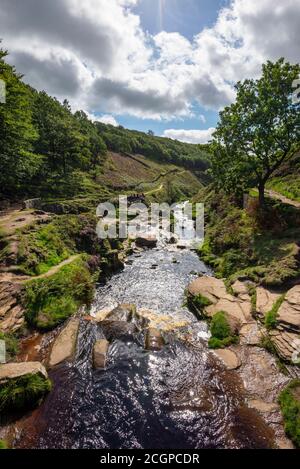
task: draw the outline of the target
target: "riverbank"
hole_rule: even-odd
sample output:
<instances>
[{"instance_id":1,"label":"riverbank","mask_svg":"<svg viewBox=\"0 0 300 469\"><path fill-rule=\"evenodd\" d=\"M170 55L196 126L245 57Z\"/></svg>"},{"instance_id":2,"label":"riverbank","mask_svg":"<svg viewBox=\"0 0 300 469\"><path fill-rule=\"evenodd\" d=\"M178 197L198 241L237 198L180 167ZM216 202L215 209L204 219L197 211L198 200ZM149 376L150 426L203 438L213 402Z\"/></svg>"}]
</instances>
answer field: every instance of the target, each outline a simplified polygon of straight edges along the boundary
<instances>
[{"instance_id":1,"label":"riverbank","mask_svg":"<svg viewBox=\"0 0 300 469\"><path fill-rule=\"evenodd\" d=\"M235 370L228 370L223 361L208 350L207 343L209 337L206 322L198 321L185 305L185 288L201 274L212 274L192 251L179 249L175 246L165 245L150 250L138 249L126 260L124 270L116 274L104 285L99 285L89 318L83 311L76 343L76 350L71 361L64 362L49 371L54 388L40 407L9 426L0 435L6 438L16 447L83 447L88 448L111 447L146 447L227 448L291 446L284 436L282 421L278 408L273 401L288 379L276 369L274 358L262 349L237 346L233 352L245 355L240 366ZM47 362L63 326L57 330L25 343L20 357ZM132 328L135 322L110 320L109 329L107 322L109 314L117 305L133 303L143 321L139 320L137 330ZM103 337L109 338L106 370L95 370L91 360L94 343ZM148 326L160 330L166 344L160 351L144 351L145 335ZM162 426L164 437L157 441L157 426Z\"/></svg>"}]
</instances>

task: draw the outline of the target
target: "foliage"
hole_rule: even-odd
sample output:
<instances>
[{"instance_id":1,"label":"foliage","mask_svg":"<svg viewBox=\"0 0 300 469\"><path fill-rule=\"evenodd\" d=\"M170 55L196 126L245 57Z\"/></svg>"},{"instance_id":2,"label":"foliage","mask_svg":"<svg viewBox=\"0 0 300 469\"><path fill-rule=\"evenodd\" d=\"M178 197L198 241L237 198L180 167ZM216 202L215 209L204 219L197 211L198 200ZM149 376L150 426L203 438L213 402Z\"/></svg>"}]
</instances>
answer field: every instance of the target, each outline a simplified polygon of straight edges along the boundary
<instances>
[{"instance_id":1,"label":"foliage","mask_svg":"<svg viewBox=\"0 0 300 469\"><path fill-rule=\"evenodd\" d=\"M201 258L214 268L216 276L222 278L229 278L228 284L232 283L240 277L246 277L255 282L270 287L280 287L300 276L300 269L297 244L300 234L300 213L292 207L276 202L270 202L267 206L262 219L257 212L251 212L236 205L235 200L221 191L215 192L211 190L205 202L205 217L206 221L205 234L205 242L199 251Z\"/></svg>"},{"instance_id":2,"label":"foliage","mask_svg":"<svg viewBox=\"0 0 300 469\"><path fill-rule=\"evenodd\" d=\"M295 152L299 147L300 137L300 104L293 104L292 98L293 92L293 82L300 74L300 65L292 65L281 59L274 63L268 62L263 66L261 79L255 80L246 80L236 85L237 97L235 103L225 108L220 114L220 121L214 136L212 167L213 175L221 187L231 192L242 194L246 190L254 186L259 189L260 199L260 204L264 206L264 193L266 183L283 162L292 157Z\"/></svg>"},{"instance_id":3,"label":"foliage","mask_svg":"<svg viewBox=\"0 0 300 469\"><path fill-rule=\"evenodd\" d=\"M297 448L300 448L300 380L298 379L292 381L281 393L279 397L279 402L283 416L285 424L285 430L288 437L293 441Z\"/></svg>"},{"instance_id":4,"label":"foliage","mask_svg":"<svg viewBox=\"0 0 300 469\"><path fill-rule=\"evenodd\" d=\"M8 449L8 445L7 445L6 441L2 440L0 440L0 450L3 449Z\"/></svg>"},{"instance_id":5,"label":"foliage","mask_svg":"<svg viewBox=\"0 0 300 469\"><path fill-rule=\"evenodd\" d=\"M54 328L63 322L69 317L76 313L78 309L81 305L87 305L91 304L94 294L94 280L88 269L86 262L80 258L72 263L61 268L57 273L50 277L31 281L27 284L25 296L26 319L30 325L42 330L49 330Z\"/></svg>"},{"instance_id":6,"label":"foliage","mask_svg":"<svg viewBox=\"0 0 300 469\"><path fill-rule=\"evenodd\" d=\"M285 298L285 295L282 295L274 304L271 310L266 314L265 319L265 325L268 330L275 329L277 324L277 320L278 312Z\"/></svg>"},{"instance_id":7,"label":"foliage","mask_svg":"<svg viewBox=\"0 0 300 469\"><path fill-rule=\"evenodd\" d=\"M214 315L211 321L210 329L212 336L209 340L208 346L213 349L220 348L224 348L230 345L238 343L238 337L232 336L231 331L230 325L226 317L226 313L220 311Z\"/></svg>"},{"instance_id":8,"label":"foliage","mask_svg":"<svg viewBox=\"0 0 300 469\"><path fill-rule=\"evenodd\" d=\"M35 407L39 402L51 389L51 381L37 374L29 374L19 378L11 379L0 385L0 412L5 413L11 411L17 411Z\"/></svg>"},{"instance_id":9,"label":"foliage","mask_svg":"<svg viewBox=\"0 0 300 469\"><path fill-rule=\"evenodd\" d=\"M187 294L187 305L192 312L201 317L203 316L204 311L203 311L205 307L209 306L212 304L210 300L204 296L200 294L194 296L189 294Z\"/></svg>"},{"instance_id":10,"label":"foliage","mask_svg":"<svg viewBox=\"0 0 300 469\"><path fill-rule=\"evenodd\" d=\"M19 349L19 345L18 338L12 333L5 333L0 331L0 340L4 340L6 345L6 358L8 361L14 358L18 353Z\"/></svg>"}]
</instances>

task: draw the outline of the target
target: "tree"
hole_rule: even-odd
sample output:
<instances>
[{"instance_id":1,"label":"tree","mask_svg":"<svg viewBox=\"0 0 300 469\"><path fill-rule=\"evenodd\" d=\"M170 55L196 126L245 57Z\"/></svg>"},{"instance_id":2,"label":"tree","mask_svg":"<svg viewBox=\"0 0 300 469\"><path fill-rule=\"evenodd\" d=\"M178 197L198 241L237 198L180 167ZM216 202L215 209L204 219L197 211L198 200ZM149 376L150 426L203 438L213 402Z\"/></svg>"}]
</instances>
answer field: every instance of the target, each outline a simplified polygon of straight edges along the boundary
<instances>
[{"instance_id":1,"label":"tree","mask_svg":"<svg viewBox=\"0 0 300 469\"><path fill-rule=\"evenodd\" d=\"M147 132L148 136L152 136L153 137L155 135L153 131L152 130L148 130L148 134Z\"/></svg>"},{"instance_id":2,"label":"tree","mask_svg":"<svg viewBox=\"0 0 300 469\"><path fill-rule=\"evenodd\" d=\"M300 139L300 104L293 104L293 81L298 78L300 71L300 64L292 65L281 59L274 63L269 61L262 67L262 77L257 80L247 80L237 83L236 87L237 95L235 103L225 108L220 114L220 120L214 135L213 143L212 172L219 185L229 192L242 192L253 187L257 187L259 191L259 200L261 208L265 203L265 191L266 183L283 162L291 158L299 147Z\"/></svg>"},{"instance_id":3,"label":"tree","mask_svg":"<svg viewBox=\"0 0 300 469\"><path fill-rule=\"evenodd\" d=\"M32 124L32 97L30 88L21 81L22 76L16 73L16 70L4 61L8 53L0 48L0 78L6 83L6 103L0 103L0 190L3 195L15 195L19 190L22 184L27 185L30 179L38 170L41 163L41 158L32 152L33 144L38 135Z\"/></svg>"}]
</instances>

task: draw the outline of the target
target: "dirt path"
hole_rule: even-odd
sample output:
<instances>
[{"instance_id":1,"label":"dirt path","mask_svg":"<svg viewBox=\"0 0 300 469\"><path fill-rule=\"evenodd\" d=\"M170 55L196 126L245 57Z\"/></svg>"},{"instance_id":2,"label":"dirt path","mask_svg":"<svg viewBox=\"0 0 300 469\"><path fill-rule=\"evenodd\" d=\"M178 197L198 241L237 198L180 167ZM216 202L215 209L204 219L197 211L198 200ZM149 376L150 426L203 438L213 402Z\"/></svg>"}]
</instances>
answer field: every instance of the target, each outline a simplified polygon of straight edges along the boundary
<instances>
[{"instance_id":1,"label":"dirt path","mask_svg":"<svg viewBox=\"0 0 300 469\"><path fill-rule=\"evenodd\" d=\"M56 274L59 270L65 266L70 264L74 261L80 257L80 254L76 254L63 261L59 264L55 266L54 266L45 273L37 276L18 275L13 273L14 272L0 272L0 283L2 282L23 283L29 282L29 281L41 279L50 277Z\"/></svg>"},{"instance_id":2,"label":"dirt path","mask_svg":"<svg viewBox=\"0 0 300 469\"><path fill-rule=\"evenodd\" d=\"M286 197L283 195L272 190L266 190L266 195L267 195L272 198L275 199L279 200L284 203L295 207L299 209L300 209L300 202L295 201Z\"/></svg>"}]
</instances>

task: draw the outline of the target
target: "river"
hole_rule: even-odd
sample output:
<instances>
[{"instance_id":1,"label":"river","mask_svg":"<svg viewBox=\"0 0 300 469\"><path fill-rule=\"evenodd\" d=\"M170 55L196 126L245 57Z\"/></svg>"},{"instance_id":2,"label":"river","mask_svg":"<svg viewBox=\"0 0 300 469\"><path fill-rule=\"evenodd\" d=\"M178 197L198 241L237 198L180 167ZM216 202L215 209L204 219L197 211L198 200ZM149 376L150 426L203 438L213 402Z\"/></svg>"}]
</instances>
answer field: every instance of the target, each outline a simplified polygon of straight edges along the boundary
<instances>
[{"instance_id":1,"label":"river","mask_svg":"<svg viewBox=\"0 0 300 469\"><path fill-rule=\"evenodd\" d=\"M180 449L219 448L269 448L273 446L273 434L259 415L245 404L246 399L241 382L235 373L226 371L207 346L207 326L204 322L198 321L184 305L186 287L199 273L212 274L193 251L162 243L155 250L144 250L129 257L123 271L115 275L104 285L99 285L91 314L103 309L125 303L133 303L139 308L151 309L157 317L157 324L165 317L170 317L175 321L187 323L186 330L189 340L184 340L175 333L166 334L167 345L159 352L149 352L144 349L144 339L142 333L112 338L106 371L94 370L92 366L92 349L96 339L104 337L101 325L82 319L80 329L75 362L50 372L50 376L54 383L54 388L45 401L27 420L27 431L22 431L15 447L48 448L146 448Z\"/></svg>"}]
</instances>

